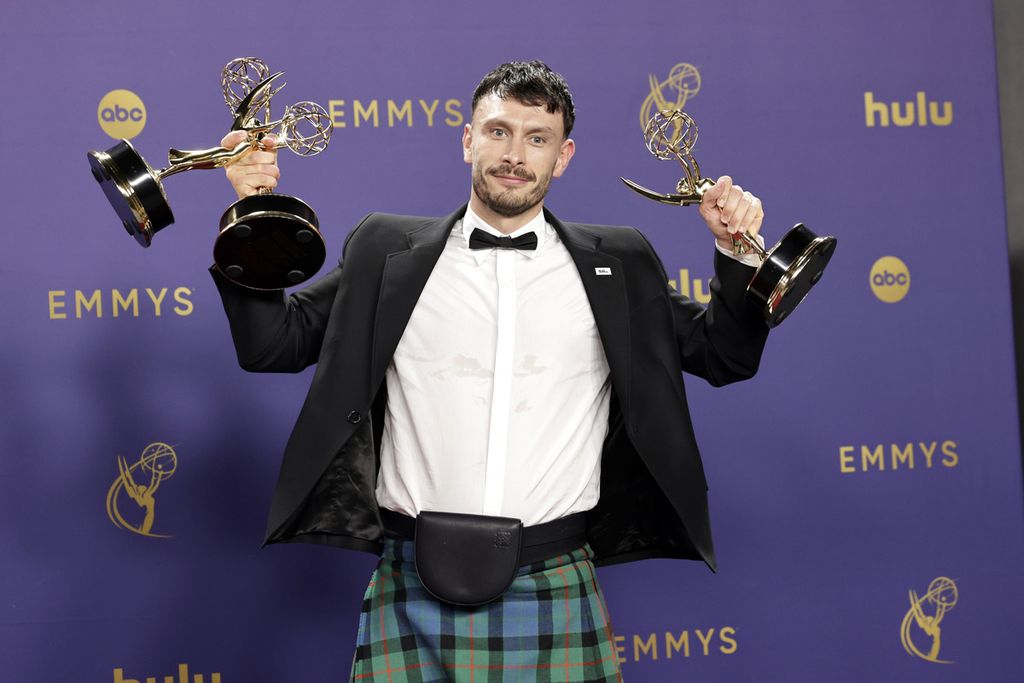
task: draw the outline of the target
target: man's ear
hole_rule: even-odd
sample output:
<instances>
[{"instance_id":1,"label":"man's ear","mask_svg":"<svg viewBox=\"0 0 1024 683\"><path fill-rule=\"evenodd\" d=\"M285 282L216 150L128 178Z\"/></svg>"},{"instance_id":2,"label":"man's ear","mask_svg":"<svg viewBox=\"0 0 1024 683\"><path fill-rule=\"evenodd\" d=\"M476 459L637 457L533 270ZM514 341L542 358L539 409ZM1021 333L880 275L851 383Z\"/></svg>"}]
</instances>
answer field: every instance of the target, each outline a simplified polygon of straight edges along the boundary
<instances>
[{"instance_id":1,"label":"man's ear","mask_svg":"<svg viewBox=\"0 0 1024 683\"><path fill-rule=\"evenodd\" d=\"M472 152L471 148L472 142L472 128L470 123L465 124L462 138L463 154L464 162L468 164L472 164Z\"/></svg>"},{"instance_id":2,"label":"man's ear","mask_svg":"<svg viewBox=\"0 0 1024 683\"><path fill-rule=\"evenodd\" d=\"M552 173L552 177L559 177L563 174L575 152L575 142L571 139L566 139L562 144L559 153L559 155Z\"/></svg>"}]
</instances>

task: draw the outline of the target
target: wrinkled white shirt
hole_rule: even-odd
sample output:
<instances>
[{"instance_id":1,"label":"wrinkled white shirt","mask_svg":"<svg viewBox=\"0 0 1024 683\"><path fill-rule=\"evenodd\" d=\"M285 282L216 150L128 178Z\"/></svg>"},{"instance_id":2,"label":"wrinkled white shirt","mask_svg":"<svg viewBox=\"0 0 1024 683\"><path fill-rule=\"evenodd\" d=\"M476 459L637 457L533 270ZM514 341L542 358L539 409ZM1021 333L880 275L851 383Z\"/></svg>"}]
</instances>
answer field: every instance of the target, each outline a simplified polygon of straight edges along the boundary
<instances>
[{"instance_id":1,"label":"wrinkled white shirt","mask_svg":"<svg viewBox=\"0 0 1024 683\"><path fill-rule=\"evenodd\" d=\"M607 430L611 384L608 364L580 276L565 246L542 213L510 236L536 231L539 245L535 251L500 249L469 250L469 234L476 228L501 236L470 210L455 226L424 288L385 375L388 393L376 494L380 505L413 516L423 509L516 517L529 526L593 508L599 498L600 456Z\"/></svg>"}]
</instances>

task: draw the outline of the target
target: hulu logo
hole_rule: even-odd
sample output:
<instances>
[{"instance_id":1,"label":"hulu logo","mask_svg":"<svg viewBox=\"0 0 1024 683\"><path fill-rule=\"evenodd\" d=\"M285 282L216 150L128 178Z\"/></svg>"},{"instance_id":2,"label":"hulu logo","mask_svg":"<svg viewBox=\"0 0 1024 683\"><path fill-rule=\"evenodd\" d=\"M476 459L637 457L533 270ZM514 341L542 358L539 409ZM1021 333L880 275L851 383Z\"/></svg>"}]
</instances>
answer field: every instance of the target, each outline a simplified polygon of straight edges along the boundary
<instances>
[{"instance_id":1,"label":"hulu logo","mask_svg":"<svg viewBox=\"0 0 1024 683\"><path fill-rule=\"evenodd\" d=\"M177 675L157 676L148 676L143 679L133 678L126 678L123 668L115 668L113 671L113 679L114 683L221 683L221 675L218 673L211 673L208 682L203 674L195 674L190 678L187 664L179 664Z\"/></svg>"},{"instance_id":2,"label":"hulu logo","mask_svg":"<svg viewBox=\"0 0 1024 683\"><path fill-rule=\"evenodd\" d=\"M941 126L950 126L953 120L953 103L948 101L941 102L941 110L938 102L929 102L924 91L917 91L915 101L893 102L875 101L873 92L864 92L865 122L867 127L890 127L890 122L897 127L924 126L930 125Z\"/></svg>"}]
</instances>

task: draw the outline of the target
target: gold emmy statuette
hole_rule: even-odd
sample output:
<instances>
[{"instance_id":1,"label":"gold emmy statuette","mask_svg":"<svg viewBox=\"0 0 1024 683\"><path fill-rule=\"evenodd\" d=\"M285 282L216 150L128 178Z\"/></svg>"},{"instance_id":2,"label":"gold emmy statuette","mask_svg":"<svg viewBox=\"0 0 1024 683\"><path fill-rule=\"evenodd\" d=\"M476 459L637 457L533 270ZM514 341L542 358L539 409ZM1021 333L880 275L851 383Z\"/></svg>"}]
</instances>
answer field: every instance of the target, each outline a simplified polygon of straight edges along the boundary
<instances>
[{"instance_id":1,"label":"gold emmy statuette","mask_svg":"<svg viewBox=\"0 0 1024 683\"><path fill-rule=\"evenodd\" d=\"M762 312L769 327L776 327L798 306L810 290L820 279L835 250L837 238L817 236L802 224L797 224L772 248L766 251L748 234L742 233L734 237L734 253L741 255L749 251L756 253L761 262L747 288L747 296ZM715 184L713 180L701 176L700 168L692 152L698 136L698 129L691 116L678 109L659 111L649 119L644 132L647 149L661 160L678 160L685 175L677 182L675 193L661 193L653 191L625 178L620 178L628 187L646 198L666 204L681 206L700 203L705 192Z\"/></svg>"},{"instance_id":2,"label":"gold emmy statuette","mask_svg":"<svg viewBox=\"0 0 1024 683\"><path fill-rule=\"evenodd\" d=\"M272 120L269 102L284 84L273 86L283 72L271 74L264 61L249 57L232 60L222 70L222 92L235 118L231 130L245 130L248 138L230 150L220 147L198 150L169 149L167 167L156 172L126 139L107 150L87 153L93 174L128 233L144 247L151 245L154 234L174 221L162 181L169 176L189 170L219 168L232 164L253 151L269 149L263 139L272 132L276 137L275 149L286 147L301 156L314 156L327 148L333 129L332 119L320 105L305 101L286 107L280 119ZM221 272L235 283L254 289L279 289L306 281L320 269L327 253L315 212L303 200L261 188L259 194L238 200L224 212L214 250L214 261Z\"/></svg>"}]
</instances>

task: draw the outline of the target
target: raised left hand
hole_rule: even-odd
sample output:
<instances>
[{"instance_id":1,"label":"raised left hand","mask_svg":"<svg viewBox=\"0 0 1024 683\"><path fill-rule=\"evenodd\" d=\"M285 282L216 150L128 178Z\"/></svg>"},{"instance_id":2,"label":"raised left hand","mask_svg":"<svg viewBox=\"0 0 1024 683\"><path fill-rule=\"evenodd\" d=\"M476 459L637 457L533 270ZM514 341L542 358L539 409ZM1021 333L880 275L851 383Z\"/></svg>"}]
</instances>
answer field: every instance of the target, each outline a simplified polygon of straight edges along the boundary
<instances>
[{"instance_id":1,"label":"raised left hand","mask_svg":"<svg viewBox=\"0 0 1024 683\"><path fill-rule=\"evenodd\" d=\"M699 206L700 213L721 247L728 250L733 250L733 233L746 232L752 237L759 232L764 215L760 199L733 182L730 176L719 177L714 186L706 191Z\"/></svg>"}]
</instances>

